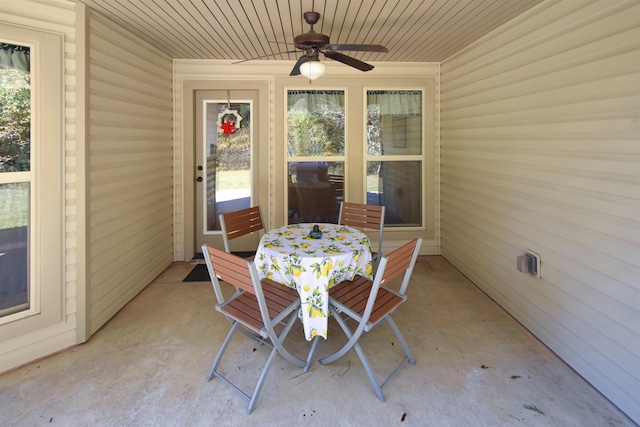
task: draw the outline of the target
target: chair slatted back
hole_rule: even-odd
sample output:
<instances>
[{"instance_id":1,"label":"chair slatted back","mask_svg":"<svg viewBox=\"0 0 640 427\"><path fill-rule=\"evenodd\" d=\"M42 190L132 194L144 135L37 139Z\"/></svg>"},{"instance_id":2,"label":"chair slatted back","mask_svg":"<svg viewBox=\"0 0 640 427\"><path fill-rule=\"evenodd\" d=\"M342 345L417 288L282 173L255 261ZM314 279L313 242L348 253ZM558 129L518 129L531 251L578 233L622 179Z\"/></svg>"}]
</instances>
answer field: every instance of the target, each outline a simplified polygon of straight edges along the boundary
<instances>
[{"instance_id":1,"label":"chair slatted back","mask_svg":"<svg viewBox=\"0 0 640 427\"><path fill-rule=\"evenodd\" d=\"M264 231L264 225L260 208L259 206L252 207L232 212L219 215L225 248L226 252L231 252L229 245L229 241L254 232Z\"/></svg>"},{"instance_id":2,"label":"chair slatted back","mask_svg":"<svg viewBox=\"0 0 640 427\"><path fill-rule=\"evenodd\" d=\"M208 256L205 260L212 265L218 279L222 280L238 288L255 295L255 291L247 260L209 246L207 246Z\"/></svg>"},{"instance_id":3,"label":"chair slatted back","mask_svg":"<svg viewBox=\"0 0 640 427\"><path fill-rule=\"evenodd\" d=\"M387 256L387 261L381 281L381 285L394 279L400 275L400 274L411 275L412 269L409 268L416 262L413 258L417 257L417 252L415 250L418 239L414 239L414 240L395 250ZM406 291L406 287L408 284L408 280L404 280L399 293L404 294Z\"/></svg>"},{"instance_id":4,"label":"chair slatted back","mask_svg":"<svg viewBox=\"0 0 640 427\"><path fill-rule=\"evenodd\" d=\"M339 217L339 224L343 225L352 226L358 228L364 228L378 230L378 247L377 252L372 253L374 262L382 257L383 231L384 227L385 206L360 204L349 202L341 202ZM375 267L377 270L377 262Z\"/></svg>"},{"instance_id":5,"label":"chair slatted back","mask_svg":"<svg viewBox=\"0 0 640 427\"><path fill-rule=\"evenodd\" d=\"M361 304L358 304L358 312L362 313L363 323L370 321L374 324L381 318L393 310L402 302L406 299L406 292L418 254L422 239L416 238L382 258L380 262L379 268L375 274L374 281L368 290L364 286L359 291L366 295L367 300L365 310L361 311ZM399 293L393 292L386 288L382 288L383 284L401 275L404 274L403 282ZM374 308L378 315L375 319L371 318Z\"/></svg>"},{"instance_id":6,"label":"chair slatted back","mask_svg":"<svg viewBox=\"0 0 640 427\"><path fill-rule=\"evenodd\" d=\"M350 202L344 202L341 209L340 224L362 228L374 229L379 230L384 220L384 206L359 204Z\"/></svg>"}]
</instances>

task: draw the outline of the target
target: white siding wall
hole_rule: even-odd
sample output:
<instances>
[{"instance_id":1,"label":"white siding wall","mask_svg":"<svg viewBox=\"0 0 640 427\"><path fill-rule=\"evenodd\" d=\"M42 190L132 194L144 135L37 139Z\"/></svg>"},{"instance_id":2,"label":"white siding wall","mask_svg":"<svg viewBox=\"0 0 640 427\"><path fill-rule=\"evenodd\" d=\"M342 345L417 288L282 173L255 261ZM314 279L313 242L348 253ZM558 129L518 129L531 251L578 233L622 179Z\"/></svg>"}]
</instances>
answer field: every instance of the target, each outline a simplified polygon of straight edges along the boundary
<instances>
[{"instance_id":1,"label":"white siding wall","mask_svg":"<svg viewBox=\"0 0 640 427\"><path fill-rule=\"evenodd\" d=\"M172 59L92 11L89 16L88 115L88 213L87 298L88 334L95 332L134 296L173 262L172 226Z\"/></svg>"},{"instance_id":2,"label":"white siding wall","mask_svg":"<svg viewBox=\"0 0 640 427\"><path fill-rule=\"evenodd\" d=\"M640 1L613 1L549 0L442 64L441 144L442 254L630 417L640 423L640 65ZM516 271L516 257L529 248L542 255L542 280Z\"/></svg>"},{"instance_id":3,"label":"white siding wall","mask_svg":"<svg viewBox=\"0 0 640 427\"><path fill-rule=\"evenodd\" d=\"M76 71L75 21L76 17L76 7L73 3L54 0L1 0L0 5L0 20L12 25L59 34L64 38L64 78L65 116L64 139L65 144L64 159L64 177L65 199L63 208L65 241L63 245L65 262L63 281L64 308L65 313L59 323L45 329L22 335L17 339L0 342L0 372L47 355L76 343L76 314L77 264L75 255L78 244L76 219L77 189L75 171L78 147L75 123Z\"/></svg>"}]
</instances>

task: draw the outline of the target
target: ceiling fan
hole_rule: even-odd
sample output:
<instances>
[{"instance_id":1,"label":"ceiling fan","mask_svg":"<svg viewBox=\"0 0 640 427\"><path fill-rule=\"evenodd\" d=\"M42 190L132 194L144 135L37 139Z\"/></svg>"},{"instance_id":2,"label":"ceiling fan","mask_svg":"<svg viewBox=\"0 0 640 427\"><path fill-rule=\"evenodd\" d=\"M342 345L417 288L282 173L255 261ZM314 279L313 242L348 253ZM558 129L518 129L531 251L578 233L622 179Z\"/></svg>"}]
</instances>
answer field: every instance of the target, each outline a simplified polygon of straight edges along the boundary
<instances>
[{"instance_id":1,"label":"ceiling fan","mask_svg":"<svg viewBox=\"0 0 640 427\"><path fill-rule=\"evenodd\" d=\"M359 44L331 44L329 36L314 32L313 27L318 21L321 15L317 12L311 11L303 14L305 20L311 27L309 31L294 37L293 42L297 50L276 53L255 58L251 58L240 62L287 53L294 53L301 49L304 53L298 60L291 71L290 76L296 76L302 74L312 79L318 77L311 71L311 78L309 74L312 64L322 69L320 76L324 71L324 65L319 62L319 54L321 53L326 57L363 71L373 70L374 66L339 52L340 51L377 52L388 52L387 48L381 45Z\"/></svg>"}]
</instances>

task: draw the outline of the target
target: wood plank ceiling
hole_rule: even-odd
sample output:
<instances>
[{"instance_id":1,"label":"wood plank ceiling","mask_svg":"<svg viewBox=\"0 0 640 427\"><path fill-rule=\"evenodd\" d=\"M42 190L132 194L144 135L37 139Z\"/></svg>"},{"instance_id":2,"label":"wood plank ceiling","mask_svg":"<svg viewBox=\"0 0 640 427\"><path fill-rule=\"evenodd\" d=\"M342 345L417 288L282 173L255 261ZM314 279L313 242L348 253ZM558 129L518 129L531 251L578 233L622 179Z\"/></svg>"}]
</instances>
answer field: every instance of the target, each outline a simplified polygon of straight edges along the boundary
<instances>
[{"instance_id":1,"label":"wood plank ceiling","mask_svg":"<svg viewBox=\"0 0 640 427\"><path fill-rule=\"evenodd\" d=\"M310 28L303 18L303 13L314 10L321 14L320 20L314 27L315 31L329 36L331 43L352 44L379 44L389 48L389 53L344 52L363 61L420 62L440 62L543 0L262 0L75 0L83 3L131 31L176 59L200 59L243 60L258 57L270 60L296 60L302 52L278 54L278 52L296 51L292 41L296 35L308 32Z\"/></svg>"}]
</instances>

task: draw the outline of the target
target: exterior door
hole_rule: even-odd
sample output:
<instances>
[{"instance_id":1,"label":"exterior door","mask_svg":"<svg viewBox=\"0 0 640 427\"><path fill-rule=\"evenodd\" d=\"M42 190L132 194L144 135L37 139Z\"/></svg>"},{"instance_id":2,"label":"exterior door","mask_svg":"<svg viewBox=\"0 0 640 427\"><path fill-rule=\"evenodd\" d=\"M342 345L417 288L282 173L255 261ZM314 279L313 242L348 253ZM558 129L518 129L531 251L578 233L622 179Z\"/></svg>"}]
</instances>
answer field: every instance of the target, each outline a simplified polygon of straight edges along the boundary
<instances>
[{"instance_id":1,"label":"exterior door","mask_svg":"<svg viewBox=\"0 0 640 427\"><path fill-rule=\"evenodd\" d=\"M207 90L196 92L195 173L196 180L195 191L195 233L196 253L201 252L201 245L205 243L218 248L223 247L219 218L220 214L235 211L259 204L257 173L257 163L256 159L257 143L254 133L253 111L257 102L258 90ZM254 250L258 242L258 236L246 236L233 242L233 251L245 251Z\"/></svg>"}]
</instances>

